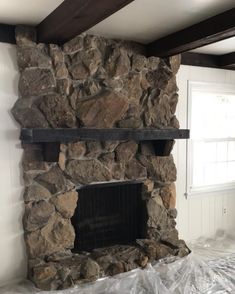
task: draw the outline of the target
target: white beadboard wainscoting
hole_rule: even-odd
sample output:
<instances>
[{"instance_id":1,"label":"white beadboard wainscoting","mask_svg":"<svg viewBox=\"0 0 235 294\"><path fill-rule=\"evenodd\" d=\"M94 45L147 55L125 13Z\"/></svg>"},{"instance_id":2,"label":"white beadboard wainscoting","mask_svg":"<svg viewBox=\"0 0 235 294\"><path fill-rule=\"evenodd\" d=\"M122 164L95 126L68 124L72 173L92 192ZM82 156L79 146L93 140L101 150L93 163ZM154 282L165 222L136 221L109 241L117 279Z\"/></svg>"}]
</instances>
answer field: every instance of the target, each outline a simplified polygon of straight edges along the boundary
<instances>
[{"instance_id":1,"label":"white beadboard wainscoting","mask_svg":"<svg viewBox=\"0 0 235 294\"><path fill-rule=\"evenodd\" d=\"M15 46L7 44L0 43L0 235L0 285L4 284L12 280L20 279L26 276L26 258L23 237L22 218L23 212L22 189L22 182L20 170L20 165L22 154L22 150L20 146L19 135L19 127L14 121L10 113L10 110L17 99L18 77L18 72L16 62L16 51Z\"/></svg>"},{"instance_id":2,"label":"white beadboard wainscoting","mask_svg":"<svg viewBox=\"0 0 235 294\"><path fill-rule=\"evenodd\" d=\"M211 237L219 230L224 230L227 232L234 231L235 227L235 190L224 191L219 193L208 193L196 196L189 196L187 200L185 197L186 187L186 140L178 140L175 145L173 153L177 169L177 180L176 184L177 192L177 207L178 211L177 224L180 235L180 237L186 240L193 240L203 236ZM209 83L220 83L235 84L235 71L218 69L187 66L182 65L177 75L177 81L179 89L179 99L176 116L179 120L181 128L187 128L187 107L188 81L204 82Z\"/></svg>"}]
</instances>

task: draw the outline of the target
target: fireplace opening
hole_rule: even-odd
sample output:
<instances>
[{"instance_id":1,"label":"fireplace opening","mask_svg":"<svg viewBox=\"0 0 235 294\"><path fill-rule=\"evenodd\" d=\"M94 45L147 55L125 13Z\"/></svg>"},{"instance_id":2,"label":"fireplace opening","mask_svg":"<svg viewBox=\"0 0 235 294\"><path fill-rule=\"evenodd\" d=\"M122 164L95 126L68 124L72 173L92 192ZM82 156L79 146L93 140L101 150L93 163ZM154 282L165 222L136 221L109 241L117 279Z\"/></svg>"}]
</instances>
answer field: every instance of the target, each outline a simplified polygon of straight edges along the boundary
<instances>
[{"instance_id":1,"label":"fireplace opening","mask_svg":"<svg viewBox=\"0 0 235 294\"><path fill-rule=\"evenodd\" d=\"M144 200L142 200L142 183L130 183L120 182L118 183L90 185L79 189L79 198L76 210L72 219L72 223L75 229L76 237L73 252L90 251L93 249L120 244L125 245L134 243L135 239L146 238L146 205Z\"/></svg>"}]
</instances>

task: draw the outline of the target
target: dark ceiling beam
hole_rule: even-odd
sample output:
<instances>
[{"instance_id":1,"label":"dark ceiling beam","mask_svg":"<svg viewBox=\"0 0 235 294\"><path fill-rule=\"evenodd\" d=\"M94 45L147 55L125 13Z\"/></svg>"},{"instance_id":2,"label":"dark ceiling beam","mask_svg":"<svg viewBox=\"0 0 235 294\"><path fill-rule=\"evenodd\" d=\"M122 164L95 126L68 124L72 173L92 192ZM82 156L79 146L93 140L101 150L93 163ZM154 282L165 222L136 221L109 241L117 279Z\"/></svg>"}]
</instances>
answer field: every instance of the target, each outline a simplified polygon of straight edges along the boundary
<instances>
[{"instance_id":1,"label":"dark ceiling beam","mask_svg":"<svg viewBox=\"0 0 235 294\"><path fill-rule=\"evenodd\" d=\"M223 55L222 54L219 58L219 63L222 68L233 69L235 69L235 52L231 52L231 53Z\"/></svg>"},{"instance_id":2,"label":"dark ceiling beam","mask_svg":"<svg viewBox=\"0 0 235 294\"><path fill-rule=\"evenodd\" d=\"M223 55L215 55L198 53L190 52L186 52L181 54L181 63L182 65L186 65L204 67L215 68L226 69L235 70L235 52Z\"/></svg>"},{"instance_id":3,"label":"dark ceiling beam","mask_svg":"<svg viewBox=\"0 0 235 294\"><path fill-rule=\"evenodd\" d=\"M198 66L203 67L220 68L219 61L219 59L217 55L204 54L198 53L188 52L186 52L181 54L181 64L185 65Z\"/></svg>"},{"instance_id":4,"label":"dark ceiling beam","mask_svg":"<svg viewBox=\"0 0 235 294\"><path fill-rule=\"evenodd\" d=\"M148 56L153 56L166 57L178 54L184 52L213 43L235 36L235 8L227 11L196 24L150 43L147 47Z\"/></svg>"},{"instance_id":5,"label":"dark ceiling beam","mask_svg":"<svg viewBox=\"0 0 235 294\"><path fill-rule=\"evenodd\" d=\"M0 24L0 42L14 44L16 43L15 36L15 26L13 25Z\"/></svg>"},{"instance_id":6,"label":"dark ceiling beam","mask_svg":"<svg viewBox=\"0 0 235 294\"><path fill-rule=\"evenodd\" d=\"M37 28L38 34L38 42L63 44L71 39L89 29L95 25L119 10L135 0L66 0L57 8L46 18L39 24Z\"/></svg>"}]
</instances>

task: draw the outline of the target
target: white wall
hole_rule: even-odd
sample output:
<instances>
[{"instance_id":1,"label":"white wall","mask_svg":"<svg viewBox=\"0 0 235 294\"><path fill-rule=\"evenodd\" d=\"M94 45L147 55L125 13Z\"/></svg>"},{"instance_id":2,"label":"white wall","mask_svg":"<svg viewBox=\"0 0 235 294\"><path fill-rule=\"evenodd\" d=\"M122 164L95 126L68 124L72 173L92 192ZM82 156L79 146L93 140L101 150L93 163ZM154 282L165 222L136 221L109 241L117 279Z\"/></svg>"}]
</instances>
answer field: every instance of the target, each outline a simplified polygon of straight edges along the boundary
<instances>
[{"instance_id":1,"label":"white wall","mask_svg":"<svg viewBox=\"0 0 235 294\"><path fill-rule=\"evenodd\" d=\"M17 91L18 75L16 61L16 51L15 46L7 44L0 43L0 285L4 284L11 280L23 278L26 274L26 261L23 237L22 220L23 209L22 192L22 183L20 171L20 163L22 155L22 149L20 148L19 133L19 129L11 116L10 110L17 98Z\"/></svg>"},{"instance_id":2,"label":"white wall","mask_svg":"<svg viewBox=\"0 0 235 294\"><path fill-rule=\"evenodd\" d=\"M224 192L218 195L212 193L186 199L184 195L186 187L186 140L178 140L174 149L174 156L177 169L177 181L176 185L177 189L177 202L178 216L177 220L180 237L186 240L192 240L202 236L213 236L217 230L222 229L228 231L235 229L235 191ZM177 109L177 116L180 122L180 128L187 128L187 84L188 80L192 81L209 82L224 83L235 84L235 71L187 66L181 66L177 78L179 90L179 101ZM228 211L224 214L224 208Z\"/></svg>"}]
</instances>

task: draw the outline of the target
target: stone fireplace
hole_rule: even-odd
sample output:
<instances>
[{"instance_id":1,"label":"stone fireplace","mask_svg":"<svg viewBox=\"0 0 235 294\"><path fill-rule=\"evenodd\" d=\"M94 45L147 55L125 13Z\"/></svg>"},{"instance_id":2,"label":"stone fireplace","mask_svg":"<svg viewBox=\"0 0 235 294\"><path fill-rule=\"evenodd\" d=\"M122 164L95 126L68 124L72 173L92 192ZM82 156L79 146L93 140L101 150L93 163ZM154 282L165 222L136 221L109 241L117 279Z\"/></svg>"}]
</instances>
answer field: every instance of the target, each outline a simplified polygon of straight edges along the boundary
<instances>
[{"instance_id":1,"label":"stone fireplace","mask_svg":"<svg viewBox=\"0 0 235 294\"><path fill-rule=\"evenodd\" d=\"M11 111L22 128L39 129L64 129L64 139L48 144L23 142L24 156L22 164L25 184L25 214L23 220L28 258L28 276L40 289L64 289L80 283L93 281L101 277L113 275L134 269L170 255L182 257L190 252L183 240L179 240L176 228L175 190L176 170L171 152L174 141L134 140L93 139L85 140L78 139L69 141L66 137L66 129L90 128L97 129L128 129L129 135L135 129L179 129L179 124L174 114L178 98L175 76L180 64L180 56L163 59L155 57L146 58L144 46L130 42L106 39L98 36L81 35L62 46L55 45L37 44L35 31L31 28L18 27L16 31L20 77L19 84L19 98Z\"/></svg>"}]
</instances>

